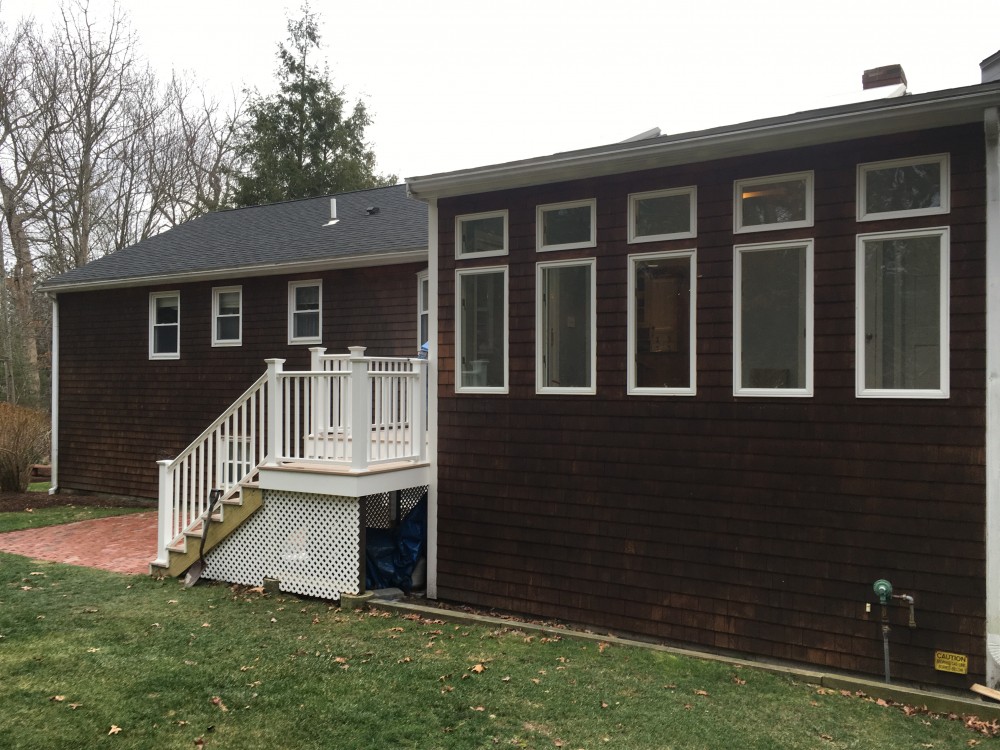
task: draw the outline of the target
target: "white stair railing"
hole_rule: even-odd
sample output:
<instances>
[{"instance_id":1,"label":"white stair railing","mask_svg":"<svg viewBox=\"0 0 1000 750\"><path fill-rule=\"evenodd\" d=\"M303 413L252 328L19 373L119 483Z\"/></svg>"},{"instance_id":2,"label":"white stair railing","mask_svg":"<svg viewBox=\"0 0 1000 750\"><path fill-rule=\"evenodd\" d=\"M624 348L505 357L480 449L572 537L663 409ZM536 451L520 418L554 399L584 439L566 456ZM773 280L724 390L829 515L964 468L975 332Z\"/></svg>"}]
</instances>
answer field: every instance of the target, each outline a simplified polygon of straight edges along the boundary
<instances>
[{"instance_id":1,"label":"white stair railing","mask_svg":"<svg viewBox=\"0 0 1000 750\"><path fill-rule=\"evenodd\" d=\"M207 511L209 492L213 489L222 489L221 500L234 496L242 482L251 477L264 457L266 448L267 374L261 377L180 454L175 459L159 461L159 503L157 564L166 565L170 545L200 523Z\"/></svg>"}]
</instances>

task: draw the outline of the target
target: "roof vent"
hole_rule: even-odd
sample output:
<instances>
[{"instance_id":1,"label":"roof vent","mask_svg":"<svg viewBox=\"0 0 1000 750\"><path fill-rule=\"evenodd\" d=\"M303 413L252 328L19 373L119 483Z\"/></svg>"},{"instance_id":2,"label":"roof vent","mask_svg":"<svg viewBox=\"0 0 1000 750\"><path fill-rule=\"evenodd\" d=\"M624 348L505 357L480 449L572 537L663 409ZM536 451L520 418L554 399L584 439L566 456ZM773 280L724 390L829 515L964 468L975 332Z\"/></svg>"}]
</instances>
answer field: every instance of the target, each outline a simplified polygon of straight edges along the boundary
<instances>
[{"instance_id":1,"label":"roof vent","mask_svg":"<svg viewBox=\"0 0 1000 750\"><path fill-rule=\"evenodd\" d=\"M331 198L330 203L330 220L323 226L331 226L338 223L337 211L336 198Z\"/></svg>"},{"instance_id":2,"label":"roof vent","mask_svg":"<svg viewBox=\"0 0 1000 750\"><path fill-rule=\"evenodd\" d=\"M379 207L370 206L365 209L366 215L370 215L368 216L379 214L380 210Z\"/></svg>"},{"instance_id":3,"label":"roof vent","mask_svg":"<svg viewBox=\"0 0 1000 750\"><path fill-rule=\"evenodd\" d=\"M905 88L907 84L907 80L904 72L902 66L898 64L886 66L865 70L862 79L863 89L866 90L891 86L901 86Z\"/></svg>"},{"instance_id":4,"label":"roof vent","mask_svg":"<svg viewBox=\"0 0 1000 750\"><path fill-rule=\"evenodd\" d=\"M1000 50L981 62L980 65L982 76L982 83L987 83L1000 80Z\"/></svg>"}]
</instances>

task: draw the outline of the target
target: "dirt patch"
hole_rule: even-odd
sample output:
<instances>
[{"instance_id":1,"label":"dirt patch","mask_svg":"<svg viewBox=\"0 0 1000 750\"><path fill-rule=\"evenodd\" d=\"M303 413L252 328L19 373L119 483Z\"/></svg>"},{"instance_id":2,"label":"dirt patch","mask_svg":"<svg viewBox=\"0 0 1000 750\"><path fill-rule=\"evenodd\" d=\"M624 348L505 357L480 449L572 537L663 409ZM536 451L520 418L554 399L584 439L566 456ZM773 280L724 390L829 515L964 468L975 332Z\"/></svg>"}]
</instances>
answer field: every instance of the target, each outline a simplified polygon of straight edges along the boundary
<instances>
[{"instance_id":1,"label":"dirt patch","mask_svg":"<svg viewBox=\"0 0 1000 750\"><path fill-rule=\"evenodd\" d=\"M0 512L23 511L28 508L37 509L52 507L70 506L79 507L143 507L155 510L155 503L151 501L132 498L125 498L99 494L87 495L78 495L60 494L50 495L46 492L0 492Z\"/></svg>"}]
</instances>

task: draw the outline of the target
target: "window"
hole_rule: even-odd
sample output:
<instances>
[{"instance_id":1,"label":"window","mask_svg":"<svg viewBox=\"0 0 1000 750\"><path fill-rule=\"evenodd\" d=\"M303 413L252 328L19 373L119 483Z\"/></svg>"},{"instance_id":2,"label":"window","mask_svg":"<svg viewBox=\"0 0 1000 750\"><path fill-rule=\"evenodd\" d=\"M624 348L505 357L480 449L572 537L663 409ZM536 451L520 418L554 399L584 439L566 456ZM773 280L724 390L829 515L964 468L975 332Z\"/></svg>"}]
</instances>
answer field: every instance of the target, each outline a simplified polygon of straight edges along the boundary
<instances>
[{"instance_id":1,"label":"window","mask_svg":"<svg viewBox=\"0 0 1000 750\"><path fill-rule=\"evenodd\" d=\"M693 395L695 391L695 292L696 278L694 249L667 253L634 255L629 257L629 293L628 390L629 394L678 394Z\"/></svg>"},{"instance_id":2,"label":"window","mask_svg":"<svg viewBox=\"0 0 1000 750\"><path fill-rule=\"evenodd\" d=\"M677 189L638 193L629 195L628 214L628 243L647 242L695 237L697 205L695 186Z\"/></svg>"},{"instance_id":3,"label":"window","mask_svg":"<svg viewBox=\"0 0 1000 750\"><path fill-rule=\"evenodd\" d=\"M150 293L149 304L149 359L179 359L179 292L175 291Z\"/></svg>"},{"instance_id":4,"label":"window","mask_svg":"<svg viewBox=\"0 0 1000 750\"><path fill-rule=\"evenodd\" d=\"M950 171L948 153L930 156L862 164L858 165L858 221L864 221L949 213Z\"/></svg>"},{"instance_id":5,"label":"window","mask_svg":"<svg viewBox=\"0 0 1000 750\"><path fill-rule=\"evenodd\" d=\"M289 283L289 313L288 317L289 335L289 344L321 343L322 293L322 283L318 280Z\"/></svg>"},{"instance_id":6,"label":"window","mask_svg":"<svg viewBox=\"0 0 1000 750\"><path fill-rule=\"evenodd\" d=\"M213 323L212 346L239 346L241 342L241 335L242 291L240 286L213 289Z\"/></svg>"},{"instance_id":7,"label":"window","mask_svg":"<svg viewBox=\"0 0 1000 750\"><path fill-rule=\"evenodd\" d=\"M458 328L456 335L456 392L508 392L507 369L508 344L506 300L507 296L507 267L494 267L458 271L456 280L458 288L456 317Z\"/></svg>"},{"instance_id":8,"label":"window","mask_svg":"<svg viewBox=\"0 0 1000 750\"><path fill-rule=\"evenodd\" d=\"M569 393L596 394L596 318L595 259L569 261L537 264L536 337L536 390L540 393Z\"/></svg>"},{"instance_id":9,"label":"window","mask_svg":"<svg viewBox=\"0 0 1000 750\"><path fill-rule=\"evenodd\" d=\"M949 328L949 228L935 228L902 232L859 235L857 247L857 393L858 397L947 398L949 394L948 334Z\"/></svg>"},{"instance_id":10,"label":"window","mask_svg":"<svg viewBox=\"0 0 1000 750\"><path fill-rule=\"evenodd\" d=\"M591 247L596 246L596 199L591 199L564 203L538 206L536 213L537 249L544 251L562 250Z\"/></svg>"},{"instance_id":11,"label":"window","mask_svg":"<svg viewBox=\"0 0 1000 750\"><path fill-rule=\"evenodd\" d=\"M813 226L813 172L804 172L735 181L734 193L735 205L734 214L734 233L743 233Z\"/></svg>"},{"instance_id":12,"label":"window","mask_svg":"<svg viewBox=\"0 0 1000 750\"><path fill-rule=\"evenodd\" d=\"M429 341L429 278L428 271L423 271L417 274L418 286L418 350Z\"/></svg>"},{"instance_id":13,"label":"window","mask_svg":"<svg viewBox=\"0 0 1000 750\"><path fill-rule=\"evenodd\" d=\"M456 217L456 257L483 257L505 255L508 251L508 233L507 210L474 214Z\"/></svg>"},{"instance_id":14,"label":"window","mask_svg":"<svg viewBox=\"0 0 1000 750\"><path fill-rule=\"evenodd\" d=\"M753 396L812 396L813 385L813 242L809 240L800 242L747 245L734 247L734 395Z\"/></svg>"}]
</instances>

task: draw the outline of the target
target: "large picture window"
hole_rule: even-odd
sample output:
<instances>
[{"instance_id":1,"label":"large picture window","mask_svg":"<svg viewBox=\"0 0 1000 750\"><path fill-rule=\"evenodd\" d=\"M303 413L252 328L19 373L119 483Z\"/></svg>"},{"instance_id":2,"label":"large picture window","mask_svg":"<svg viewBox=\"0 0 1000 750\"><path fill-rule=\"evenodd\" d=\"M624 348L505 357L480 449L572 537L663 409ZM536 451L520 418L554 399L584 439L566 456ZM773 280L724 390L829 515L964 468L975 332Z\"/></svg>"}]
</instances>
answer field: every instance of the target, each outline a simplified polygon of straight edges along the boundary
<instances>
[{"instance_id":1,"label":"large picture window","mask_svg":"<svg viewBox=\"0 0 1000 750\"><path fill-rule=\"evenodd\" d=\"M175 291L150 293L149 304L149 359L179 359L179 329L180 325L179 308L179 292Z\"/></svg>"},{"instance_id":2,"label":"large picture window","mask_svg":"<svg viewBox=\"0 0 1000 750\"><path fill-rule=\"evenodd\" d=\"M948 332L949 328L949 232L947 227L903 232L859 235L857 249L857 395L861 397L946 398L949 394Z\"/></svg>"},{"instance_id":3,"label":"large picture window","mask_svg":"<svg viewBox=\"0 0 1000 750\"><path fill-rule=\"evenodd\" d=\"M322 284L320 280L289 282L288 339L288 344L317 344L322 342Z\"/></svg>"},{"instance_id":4,"label":"large picture window","mask_svg":"<svg viewBox=\"0 0 1000 750\"><path fill-rule=\"evenodd\" d=\"M739 180L734 183L734 233L745 233L813 226L813 172L803 172Z\"/></svg>"},{"instance_id":5,"label":"large picture window","mask_svg":"<svg viewBox=\"0 0 1000 750\"><path fill-rule=\"evenodd\" d=\"M811 396L813 387L813 242L809 240L786 243L767 243L734 247L734 394L744 396Z\"/></svg>"},{"instance_id":6,"label":"large picture window","mask_svg":"<svg viewBox=\"0 0 1000 750\"><path fill-rule=\"evenodd\" d=\"M507 267L463 270L457 271L456 350L456 390L460 392L507 392L507 358L508 354L507 331Z\"/></svg>"},{"instance_id":7,"label":"large picture window","mask_svg":"<svg viewBox=\"0 0 1000 750\"><path fill-rule=\"evenodd\" d=\"M596 363L595 342L596 336L595 263L593 259L537 264L536 390L540 393L572 393L591 394L596 392Z\"/></svg>"},{"instance_id":8,"label":"large picture window","mask_svg":"<svg viewBox=\"0 0 1000 750\"><path fill-rule=\"evenodd\" d=\"M538 206L536 211L537 249L541 251L563 250L592 247L596 246L596 199Z\"/></svg>"},{"instance_id":9,"label":"large picture window","mask_svg":"<svg viewBox=\"0 0 1000 750\"><path fill-rule=\"evenodd\" d=\"M674 252L634 255L629 257L629 300L628 393L633 394L678 394L693 395L695 391L695 292L696 278L694 249Z\"/></svg>"},{"instance_id":10,"label":"large picture window","mask_svg":"<svg viewBox=\"0 0 1000 750\"><path fill-rule=\"evenodd\" d=\"M213 323L212 346L237 346L241 345L242 320L242 287L213 288Z\"/></svg>"},{"instance_id":11,"label":"large picture window","mask_svg":"<svg viewBox=\"0 0 1000 750\"><path fill-rule=\"evenodd\" d=\"M947 153L929 156L863 164L858 166L858 220L863 221L949 213L950 208L950 178L949 159Z\"/></svg>"},{"instance_id":12,"label":"large picture window","mask_svg":"<svg viewBox=\"0 0 1000 750\"><path fill-rule=\"evenodd\" d=\"M507 210L458 216L456 220L456 257L483 257L505 255L508 251L508 233Z\"/></svg>"}]
</instances>

